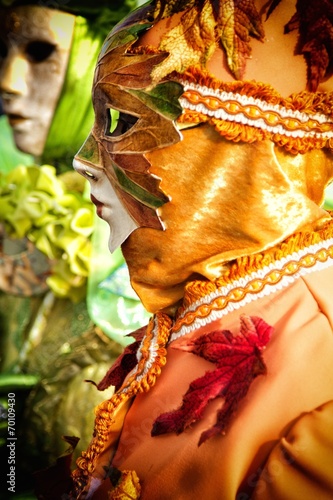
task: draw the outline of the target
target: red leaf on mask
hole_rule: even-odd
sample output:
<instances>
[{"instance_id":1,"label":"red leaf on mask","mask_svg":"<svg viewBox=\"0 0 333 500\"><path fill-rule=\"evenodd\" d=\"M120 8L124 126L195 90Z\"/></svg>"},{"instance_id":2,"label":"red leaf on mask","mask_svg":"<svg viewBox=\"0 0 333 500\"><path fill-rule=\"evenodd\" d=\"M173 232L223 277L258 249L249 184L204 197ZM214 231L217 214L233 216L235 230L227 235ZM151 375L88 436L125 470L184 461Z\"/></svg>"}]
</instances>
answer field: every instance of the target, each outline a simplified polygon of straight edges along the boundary
<instances>
[{"instance_id":1,"label":"red leaf on mask","mask_svg":"<svg viewBox=\"0 0 333 500\"><path fill-rule=\"evenodd\" d=\"M193 381L183 398L182 406L177 410L165 413L159 416L154 423L152 431L152 436L173 432L179 434L192 424L202 418L205 409L210 401L220 397L224 399L223 406L218 410L216 424L201 434L199 445L214 435L225 432L230 423L231 418L235 413L241 400L245 397L253 380L259 375L266 373L266 367L262 355L262 351L270 339L273 329L260 318L243 316L240 317L241 324L240 333L235 336L229 330L214 331L192 341L184 343L175 348L193 353L217 365L215 370L206 372L205 375Z\"/></svg>"}]
</instances>

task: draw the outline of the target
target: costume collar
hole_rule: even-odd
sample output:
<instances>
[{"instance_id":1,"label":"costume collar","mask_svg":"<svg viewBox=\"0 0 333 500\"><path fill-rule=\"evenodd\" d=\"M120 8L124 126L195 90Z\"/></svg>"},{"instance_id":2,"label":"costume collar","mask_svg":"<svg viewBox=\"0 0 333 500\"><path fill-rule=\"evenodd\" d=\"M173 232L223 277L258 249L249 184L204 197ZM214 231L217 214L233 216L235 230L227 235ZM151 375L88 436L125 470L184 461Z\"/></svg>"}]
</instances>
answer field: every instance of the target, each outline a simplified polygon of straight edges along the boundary
<instances>
[{"instance_id":1,"label":"costume collar","mask_svg":"<svg viewBox=\"0 0 333 500\"><path fill-rule=\"evenodd\" d=\"M214 281L193 281L186 286L183 304L178 310L169 342L173 341L191 332L220 318L250 302L271 294L280 289L287 286L300 277L333 266L333 220L325 224L321 230L312 232L300 232L293 235L281 244L265 252L237 259L221 278Z\"/></svg>"}]
</instances>

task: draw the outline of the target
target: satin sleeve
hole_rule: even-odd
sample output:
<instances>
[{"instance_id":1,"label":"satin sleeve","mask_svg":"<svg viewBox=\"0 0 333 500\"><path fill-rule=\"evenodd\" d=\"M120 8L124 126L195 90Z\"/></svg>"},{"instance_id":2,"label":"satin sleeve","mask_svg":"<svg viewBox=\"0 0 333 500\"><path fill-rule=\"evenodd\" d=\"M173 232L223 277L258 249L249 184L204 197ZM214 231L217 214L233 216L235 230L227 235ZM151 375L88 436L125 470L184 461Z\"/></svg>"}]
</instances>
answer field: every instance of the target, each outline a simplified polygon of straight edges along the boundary
<instances>
[{"instance_id":1,"label":"satin sleeve","mask_svg":"<svg viewBox=\"0 0 333 500\"><path fill-rule=\"evenodd\" d=\"M258 482L252 500L293 500L297 499L308 500L318 499L323 500L332 500L333 496L333 401L330 401L301 417L275 447L269 456Z\"/></svg>"}]
</instances>

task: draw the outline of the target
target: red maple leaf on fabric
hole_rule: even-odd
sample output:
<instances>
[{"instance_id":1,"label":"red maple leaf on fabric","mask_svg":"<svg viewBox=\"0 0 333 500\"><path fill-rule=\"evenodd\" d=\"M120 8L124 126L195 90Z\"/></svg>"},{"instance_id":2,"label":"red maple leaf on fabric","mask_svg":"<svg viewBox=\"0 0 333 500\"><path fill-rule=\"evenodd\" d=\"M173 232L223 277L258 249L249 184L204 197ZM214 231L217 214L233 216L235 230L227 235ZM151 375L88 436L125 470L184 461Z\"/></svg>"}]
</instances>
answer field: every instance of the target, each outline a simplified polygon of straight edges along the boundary
<instances>
[{"instance_id":1,"label":"red maple leaf on fabric","mask_svg":"<svg viewBox=\"0 0 333 500\"><path fill-rule=\"evenodd\" d=\"M238 407L239 403L246 395L253 380L258 376L266 373L266 367L261 353L272 336L273 328L260 318L241 315L240 320L241 324L240 333L235 336L229 330L213 331L192 341L186 342L175 348L193 353L217 365L215 370L206 372L205 375L193 381L183 398L182 406L177 410L165 413L159 416L154 423L152 431L152 436L173 432L179 434L192 424L202 418L205 409L210 401L220 397L224 399L223 406L218 410L216 424L201 434L199 445L214 435L225 432Z\"/></svg>"}]
</instances>

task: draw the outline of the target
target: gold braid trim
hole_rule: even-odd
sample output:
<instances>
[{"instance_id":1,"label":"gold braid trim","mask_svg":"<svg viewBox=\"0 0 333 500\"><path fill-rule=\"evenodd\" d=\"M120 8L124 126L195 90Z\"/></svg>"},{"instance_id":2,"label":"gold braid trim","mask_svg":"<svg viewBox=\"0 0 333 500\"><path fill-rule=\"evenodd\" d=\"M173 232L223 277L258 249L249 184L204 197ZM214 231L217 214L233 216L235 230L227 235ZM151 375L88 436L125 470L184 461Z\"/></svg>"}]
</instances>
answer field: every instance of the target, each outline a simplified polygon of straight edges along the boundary
<instances>
[{"instance_id":1,"label":"gold braid trim","mask_svg":"<svg viewBox=\"0 0 333 500\"><path fill-rule=\"evenodd\" d=\"M93 438L89 446L77 460L77 468L72 475L75 484L74 491L74 498L78 498L88 483L89 477L95 470L98 458L105 448L112 430L112 426L115 421L114 415L120 407L138 393L147 392L154 386L157 378L161 372L161 368L166 364L166 345L169 338L172 321L170 317L162 313L158 313L150 320L145 337L142 342L139 352L140 359L134 372L127 378L122 386L110 399L103 402L95 409L96 417Z\"/></svg>"},{"instance_id":2,"label":"gold braid trim","mask_svg":"<svg viewBox=\"0 0 333 500\"><path fill-rule=\"evenodd\" d=\"M219 90L227 92L231 92L249 97L257 98L265 102L283 106L287 109L301 111L307 113L322 113L333 118L333 92L310 92L305 90L298 93L291 94L288 98L282 97L270 84L257 81L237 80L230 82L226 82L218 79L213 76L206 70L197 67L193 67L181 74L175 72L170 75L170 79L177 80L184 80L187 82L208 87L213 90Z\"/></svg>"},{"instance_id":3,"label":"gold braid trim","mask_svg":"<svg viewBox=\"0 0 333 500\"><path fill-rule=\"evenodd\" d=\"M173 77L185 85L185 90L180 101L185 112L178 118L178 123L200 123L207 122L228 140L236 141L253 142L259 140L269 139L293 154L304 153L312 149L333 148L333 124L332 120L333 100L333 93L316 93L305 91L293 94L289 98L284 98L278 94L272 86L260 82L248 81L223 82L216 79L206 72L197 68L192 68L183 74L174 73ZM228 97L220 98L222 93L228 93Z\"/></svg>"},{"instance_id":4,"label":"gold braid trim","mask_svg":"<svg viewBox=\"0 0 333 500\"><path fill-rule=\"evenodd\" d=\"M325 263L329 258L333 259L333 243L325 248L321 246L313 252L300 253L295 260L289 260L281 267L276 266L276 262L294 253L333 238L333 220L326 223L322 229L317 232L300 232L290 237L281 244L265 252L236 259L222 277L213 282L207 281L195 281L188 283L185 289L185 295L183 306L177 311L177 318L172 329L173 334L176 338L181 328L190 326L199 318L207 318L214 311L225 309L231 303L240 302L248 293L257 294L261 292L266 285L276 285L286 276L292 276L296 274L302 269L308 269L319 263ZM272 265L263 277L256 277L241 286L231 286L228 293L214 297L207 303L199 303L197 307L189 308L203 297L218 291L219 288L232 285L237 281L247 277L252 273L262 270Z\"/></svg>"}]
</instances>

